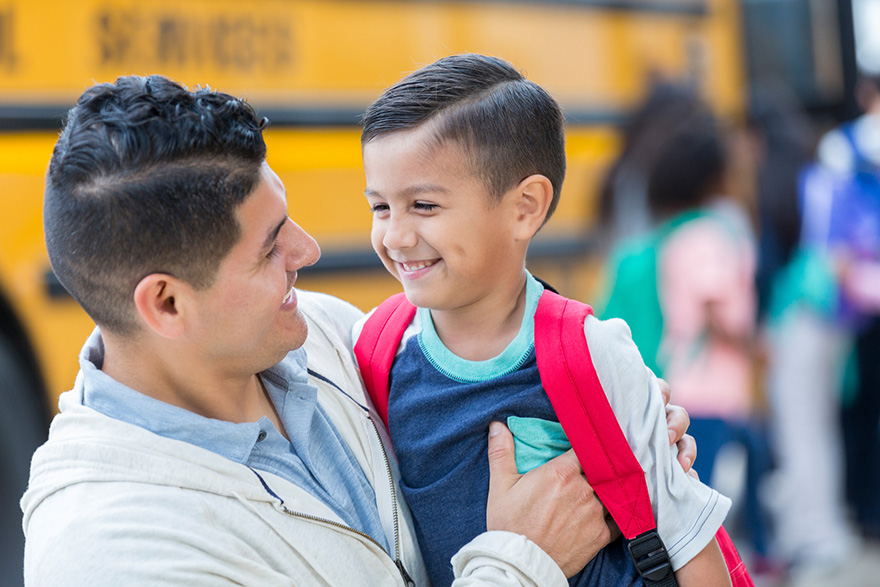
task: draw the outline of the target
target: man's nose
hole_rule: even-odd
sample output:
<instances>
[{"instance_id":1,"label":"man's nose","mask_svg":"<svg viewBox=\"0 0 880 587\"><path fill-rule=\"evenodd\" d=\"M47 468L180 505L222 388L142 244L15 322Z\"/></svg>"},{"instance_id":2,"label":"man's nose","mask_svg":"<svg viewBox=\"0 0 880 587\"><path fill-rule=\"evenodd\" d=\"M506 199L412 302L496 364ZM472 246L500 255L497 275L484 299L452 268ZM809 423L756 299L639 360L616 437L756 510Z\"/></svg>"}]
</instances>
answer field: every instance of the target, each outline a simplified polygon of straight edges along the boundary
<instances>
[{"instance_id":1,"label":"man's nose","mask_svg":"<svg viewBox=\"0 0 880 587\"><path fill-rule=\"evenodd\" d=\"M288 219L292 232L292 244L291 251L287 259L287 266L289 270L295 271L303 267L313 265L320 257L321 252L318 244L315 239L292 220Z\"/></svg>"}]
</instances>

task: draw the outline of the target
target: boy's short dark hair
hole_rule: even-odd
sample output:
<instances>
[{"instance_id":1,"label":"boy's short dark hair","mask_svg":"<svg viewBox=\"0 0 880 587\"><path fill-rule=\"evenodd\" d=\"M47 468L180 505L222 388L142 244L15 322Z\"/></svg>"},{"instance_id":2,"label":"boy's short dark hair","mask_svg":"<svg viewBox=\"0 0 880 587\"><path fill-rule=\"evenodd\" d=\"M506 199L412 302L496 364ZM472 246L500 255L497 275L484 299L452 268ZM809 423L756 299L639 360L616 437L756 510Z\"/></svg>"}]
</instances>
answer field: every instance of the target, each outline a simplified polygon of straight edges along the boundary
<instances>
[{"instance_id":1,"label":"boy's short dark hair","mask_svg":"<svg viewBox=\"0 0 880 587\"><path fill-rule=\"evenodd\" d=\"M208 89L191 90L162 76L129 76L89 88L70 111L48 167L44 204L44 225L47 248L53 269L61 283L100 326L126 335L136 327L132 293L141 279L152 273L168 273L200 289L211 286L220 262L237 241L241 232L234 212L258 184L266 150L261 129L266 125L243 100Z\"/></svg>"},{"instance_id":2,"label":"boy's short dark hair","mask_svg":"<svg viewBox=\"0 0 880 587\"><path fill-rule=\"evenodd\" d=\"M482 180L493 197L499 199L510 189L531 174L543 174L553 185L553 198L546 218L551 216L557 205L565 171L564 117L558 104L544 89L527 79L509 63L497 58L474 54L463 54L443 58L410 74L389 88L367 109L363 118L362 146L379 137L398 131L413 129L429 121L435 124L437 142L452 140L459 144L470 160L478 178Z\"/></svg>"}]
</instances>

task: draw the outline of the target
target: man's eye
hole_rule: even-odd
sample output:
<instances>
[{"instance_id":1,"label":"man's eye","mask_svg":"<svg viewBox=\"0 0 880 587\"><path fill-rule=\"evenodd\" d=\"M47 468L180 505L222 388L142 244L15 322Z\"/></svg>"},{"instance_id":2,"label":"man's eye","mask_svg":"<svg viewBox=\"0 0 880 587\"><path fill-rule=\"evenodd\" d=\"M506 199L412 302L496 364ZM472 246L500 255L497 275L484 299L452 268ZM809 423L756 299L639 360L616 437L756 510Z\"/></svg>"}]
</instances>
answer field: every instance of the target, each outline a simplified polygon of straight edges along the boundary
<instances>
[{"instance_id":1,"label":"man's eye","mask_svg":"<svg viewBox=\"0 0 880 587\"><path fill-rule=\"evenodd\" d=\"M275 243L270 251L266 256L269 260L270 259L274 257L278 254L279 248L277 243Z\"/></svg>"}]
</instances>

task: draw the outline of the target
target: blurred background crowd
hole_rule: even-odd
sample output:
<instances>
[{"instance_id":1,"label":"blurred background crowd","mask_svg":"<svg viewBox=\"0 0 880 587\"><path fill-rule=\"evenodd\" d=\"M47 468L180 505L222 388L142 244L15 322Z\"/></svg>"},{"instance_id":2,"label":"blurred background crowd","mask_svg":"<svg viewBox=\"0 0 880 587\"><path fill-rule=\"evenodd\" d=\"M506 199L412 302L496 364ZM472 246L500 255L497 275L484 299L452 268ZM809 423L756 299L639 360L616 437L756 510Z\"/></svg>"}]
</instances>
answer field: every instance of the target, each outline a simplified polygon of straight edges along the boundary
<instances>
[{"instance_id":1,"label":"blurred background crowd","mask_svg":"<svg viewBox=\"0 0 880 587\"><path fill-rule=\"evenodd\" d=\"M820 585L872 585L876 581L880 512L880 336L880 149L880 77L864 73L856 84L862 115L822 134L790 91L779 85L752 88L744 124L725 129L690 85L656 83L625 126L623 148L606 175L600 202L605 282L596 298L602 316L625 318L648 365L671 383L676 401L688 408L699 449L697 471L713 486L736 496L737 511L730 523L749 552L753 573L765 584ZM745 200L733 174L750 169L754 187Z\"/></svg>"},{"instance_id":2,"label":"blurred background crowd","mask_svg":"<svg viewBox=\"0 0 880 587\"><path fill-rule=\"evenodd\" d=\"M688 408L699 449L698 474L735 500L728 526L760 586L880 585L880 0L537 0L533 1L199 0L183 3L166 0L7 0L0 2L0 575L3 586L20 584L22 541L17 500L25 488L30 453L46 436L58 393L71 387L77 370L76 353L93 325L53 277L41 238L42 177L65 112L86 86L125 74L164 74L190 85L207 85L245 97L273 123L266 132L270 162L287 186L291 215L322 244L323 259L301 274L298 286L335 294L367 310L398 289L371 252L358 137L358 116L381 89L417 67L449 53L480 52L506 58L558 98L567 116L569 169L558 212L532 245L528 268L567 295L592 303L600 316L625 318L648 365L671 383L674 401Z\"/></svg>"}]
</instances>

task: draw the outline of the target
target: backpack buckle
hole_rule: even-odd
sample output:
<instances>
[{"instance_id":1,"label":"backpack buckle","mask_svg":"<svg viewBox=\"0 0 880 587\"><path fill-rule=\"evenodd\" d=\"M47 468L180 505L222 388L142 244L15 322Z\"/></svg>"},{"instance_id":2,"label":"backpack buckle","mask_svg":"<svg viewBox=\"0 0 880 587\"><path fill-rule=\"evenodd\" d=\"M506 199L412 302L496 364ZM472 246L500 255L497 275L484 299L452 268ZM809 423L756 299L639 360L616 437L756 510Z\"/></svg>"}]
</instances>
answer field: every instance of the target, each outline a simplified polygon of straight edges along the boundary
<instances>
[{"instance_id":1,"label":"backpack buckle","mask_svg":"<svg viewBox=\"0 0 880 587\"><path fill-rule=\"evenodd\" d=\"M640 576L649 581L660 581L672 572L668 554L666 549L656 530L650 530L627 542L627 547L634 564Z\"/></svg>"}]
</instances>

